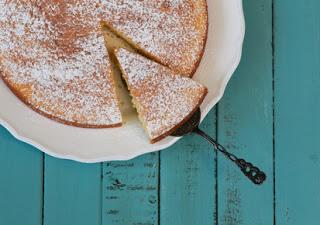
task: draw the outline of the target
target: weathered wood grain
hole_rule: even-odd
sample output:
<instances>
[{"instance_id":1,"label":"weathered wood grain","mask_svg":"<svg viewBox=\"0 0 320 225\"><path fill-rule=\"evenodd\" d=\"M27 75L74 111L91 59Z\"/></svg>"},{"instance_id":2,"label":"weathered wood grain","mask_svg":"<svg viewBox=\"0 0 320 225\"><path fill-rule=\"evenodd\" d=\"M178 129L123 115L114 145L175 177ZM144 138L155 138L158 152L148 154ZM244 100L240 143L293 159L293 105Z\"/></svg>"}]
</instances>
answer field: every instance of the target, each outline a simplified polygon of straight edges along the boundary
<instances>
[{"instance_id":1,"label":"weathered wood grain","mask_svg":"<svg viewBox=\"0 0 320 225\"><path fill-rule=\"evenodd\" d=\"M127 162L114 162L89 165L56 159L46 156L43 163L43 154L30 146L14 139L4 128L0 128L0 225L68 225L73 224L82 225L190 225L237 225L273 225L273 172L275 172L276 211L275 216L277 225L317 225L320 202L319 187L320 155L319 150L320 118L320 2L316 0L274 0L275 51L274 60L275 64L274 121L275 171L273 171L272 98L272 9L271 0L244 1L247 26L247 31L242 62L228 88L225 96L218 108L218 140L233 152L255 163L268 173L267 183L261 187L253 186L232 164L219 154L217 169L215 163L216 155L206 143L196 136L187 137L171 148L160 153L149 154ZM211 112L203 126L211 135L215 134L214 112ZM219 180L216 184L215 174ZM43 176L45 176L43 193Z\"/></svg>"},{"instance_id":2,"label":"weathered wood grain","mask_svg":"<svg viewBox=\"0 0 320 225\"><path fill-rule=\"evenodd\" d=\"M2 127L0 127L0 225L42 225L42 205L43 197L42 193L43 169L43 153L26 144L18 141L13 137Z\"/></svg>"},{"instance_id":3,"label":"weathered wood grain","mask_svg":"<svg viewBox=\"0 0 320 225\"><path fill-rule=\"evenodd\" d=\"M260 0L256 1L243 1L246 18L246 35L243 56L241 63L237 71L229 85L225 95L218 107L218 140L233 153L257 165L267 173L267 182L262 186L255 186L240 172L238 168L225 159L220 153L218 157L218 225L236 225L240 224L247 225L269 225L273 224L273 116L273 101L272 44L272 0Z\"/></svg>"},{"instance_id":4,"label":"weathered wood grain","mask_svg":"<svg viewBox=\"0 0 320 225\"><path fill-rule=\"evenodd\" d=\"M276 218L277 224L286 225L299 225L303 224L314 225L319 224L320 197L319 193L320 187L320 102L320 0L275 0L275 121L276 189Z\"/></svg>"},{"instance_id":5,"label":"weathered wood grain","mask_svg":"<svg viewBox=\"0 0 320 225\"><path fill-rule=\"evenodd\" d=\"M216 218L215 202L216 192L216 155L211 146L199 137L195 135L191 135L184 138L170 148L161 152L161 176L160 185L161 189L160 196L160 225L187 225L191 224L214 225ZM204 122L201 127L205 131L215 138L216 109L213 109Z\"/></svg>"},{"instance_id":6,"label":"weathered wood grain","mask_svg":"<svg viewBox=\"0 0 320 225\"><path fill-rule=\"evenodd\" d=\"M101 200L102 196L101 191L101 164L84 164L71 161L56 159L46 155L45 159L45 163L44 202L44 225L69 225L73 224L80 225L101 225Z\"/></svg>"},{"instance_id":7,"label":"weathered wood grain","mask_svg":"<svg viewBox=\"0 0 320 225\"><path fill-rule=\"evenodd\" d=\"M103 166L103 191L102 220L102 224L107 225L158 225L158 190L159 168L159 153L152 153L137 158L131 161L115 162L106 162Z\"/></svg>"}]
</instances>

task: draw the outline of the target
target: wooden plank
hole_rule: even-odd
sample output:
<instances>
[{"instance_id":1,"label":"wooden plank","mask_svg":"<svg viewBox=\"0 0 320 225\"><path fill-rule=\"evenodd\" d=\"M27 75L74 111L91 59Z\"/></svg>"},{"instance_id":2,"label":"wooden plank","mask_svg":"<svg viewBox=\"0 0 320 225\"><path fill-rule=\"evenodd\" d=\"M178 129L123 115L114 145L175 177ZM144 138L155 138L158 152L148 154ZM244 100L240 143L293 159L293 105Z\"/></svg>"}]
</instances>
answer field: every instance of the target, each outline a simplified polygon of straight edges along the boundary
<instances>
[{"instance_id":1,"label":"wooden plank","mask_svg":"<svg viewBox=\"0 0 320 225\"><path fill-rule=\"evenodd\" d=\"M44 190L45 194L44 205L44 225L68 225L72 224L81 225L101 225L101 164L84 164L71 161L56 159L46 155L45 160L45 181Z\"/></svg>"},{"instance_id":2,"label":"wooden plank","mask_svg":"<svg viewBox=\"0 0 320 225\"><path fill-rule=\"evenodd\" d=\"M160 210L160 216L161 225L182 225L193 224L210 225L215 224L216 216L216 198L216 153L208 143L195 135L191 135L184 138L172 147L161 152L161 178L160 183L161 185L160 200L161 205ZM203 130L214 137L215 135L216 110L213 109L201 126Z\"/></svg>"},{"instance_id":3,"label":"wooden plank","mask_svg":"<svg viewBox=\"0 0 320 225\"><path fill-rule=\"evenodd\" d=\"M261 0L257 1L243 1L246 18L246 36L242 61L228 88L223 100L218 107L218 141L235 154L257 165L267 173L267 182L262 186L256 186L244 176L238 168L228 161L220 153L218 156L218 197L219 207L218 209L219 225L236 225L240 224L247 225L251 224L268 225L273 224L273 112L273 83L272 60L272 0Z\"/></svg>"},{"instance_id":4,"label":"wooden plank","mask_svg":"<svg viewBox=\"0 0 320 225\"><path fill-rule=\"evenodd\" d=\"M38 225L42 224L42 202L43 198L42 194L43 176L43 154L39 151L28 145L18 141L13 137L2 127L0 127L0 225L13 225L17 224L32 225Z\"/></svg>"},{"instance_id":5,"label":"wooden plank","mask_svg":"<svg viewBox=\"0 0 320 225\"><path fill-rule=\"evenodd\" d=\"M303 224L314 225L319 224L320 197L319 193L320 185L320 144L319 140L320 130L320 36L320 0L280 0L275 2L275 125L276 185L276 218L277 224L299 225Z\"/></svg>"},{"instance_id":6,"label":"wooden plank","mask_svg":"<svg viewBox=\"0 0 320 225\"><path fill-rule=\"evenodd\" d=\"M159 164L159 153L152 153L140 157L130 161L116 162L106 162L103 166L103 205L102 224L107 225L158 225L158 186Z\"/></svg>"}]
</instances>

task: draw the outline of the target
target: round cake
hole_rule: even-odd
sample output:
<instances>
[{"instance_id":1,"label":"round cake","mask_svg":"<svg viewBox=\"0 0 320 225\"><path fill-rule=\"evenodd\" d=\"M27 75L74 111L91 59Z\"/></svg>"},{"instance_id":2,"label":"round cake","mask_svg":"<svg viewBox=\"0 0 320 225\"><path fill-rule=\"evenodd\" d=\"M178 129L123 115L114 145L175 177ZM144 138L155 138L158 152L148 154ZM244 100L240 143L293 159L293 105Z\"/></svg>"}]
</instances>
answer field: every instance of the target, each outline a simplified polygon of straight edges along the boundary
<instances>
[{"instance_id":1,"label":"round cake","mask_svg":"<svg viewBox=\"0 0 320 225\"><path fill-rule=\"evenodd\" d=\"M97 128L114 127L121 126L122 119L118 96L112 70L112 66L108 54L102 29L105 25L143 54L181 74L188 76L192 76L200 62L204 49L207 33L208 18L205 0L96 0L92 1L86 0L26 1L14 0L10 1L0 0L0 75L13 93L34 110L50 118L66 124L82 127Z\"/></svg>"}]
</instances>

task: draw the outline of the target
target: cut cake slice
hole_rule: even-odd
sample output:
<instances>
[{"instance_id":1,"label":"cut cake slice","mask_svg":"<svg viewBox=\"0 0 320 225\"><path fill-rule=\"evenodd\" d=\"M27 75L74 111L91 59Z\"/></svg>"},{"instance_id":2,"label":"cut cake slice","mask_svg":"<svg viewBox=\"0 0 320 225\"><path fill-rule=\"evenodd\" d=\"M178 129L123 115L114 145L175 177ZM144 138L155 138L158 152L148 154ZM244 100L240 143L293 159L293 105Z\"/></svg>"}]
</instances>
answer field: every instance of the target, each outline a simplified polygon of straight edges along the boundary
<instances>
[{"instance_id":1,"label":"cut cake slice","mask_svg":"<svg viewBox=\"0 0 320 225\"><path fill-rule=\"evenodd\" d=\"M133 103L137 110L142 124L152 143L159 141L172 133L190 117L197 109L203 101L207 93L207 88L195 81L184 76L180 75L165 67L138 54L129 51L124 49L117 49L115 53L124 78L133 99Z\"/></svg>"}]
</instances>

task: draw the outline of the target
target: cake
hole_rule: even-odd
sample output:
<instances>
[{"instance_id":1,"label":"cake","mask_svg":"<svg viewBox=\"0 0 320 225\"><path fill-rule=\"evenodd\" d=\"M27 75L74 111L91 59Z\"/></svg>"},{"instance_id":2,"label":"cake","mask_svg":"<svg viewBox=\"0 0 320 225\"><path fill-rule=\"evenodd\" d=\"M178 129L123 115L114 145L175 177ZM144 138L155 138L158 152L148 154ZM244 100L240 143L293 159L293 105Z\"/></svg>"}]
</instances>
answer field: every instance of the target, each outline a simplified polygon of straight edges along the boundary
<instances>
[{"instance_id":1,"label":"cake","mask_svg":"<svg viewBox=\"0 0 320 225\"><path fill-rule=\"evenodd\" d=\"M204 49L207 32L207 13L205 0L92 0L66 0L50 1L40 0L36 1L0 0L0 76L14 94L26 104L39 113L51 119L70 125L89 128L105 128L121 126L123 121L121 113L121 106L117 89L121 84L121 80L113 74L112 57L108 53L105 43L107 39L103 27L107 26L110 30L128 42L133 49L185 76L192 76L200 61ZM122 42L117 47L124 47Z\"/></svg>"},{"instance_id":2,"label":"cake","mask_svg":"<svg viewBox=\"0 0 320 225\"><path fill-rule=\"evenodd\" d=\"M162 65L140 55L124 49L118 49L115 53L124 78L126 80L128 88L131 94L133 103L137 111L144 128L152 144L159 141L172 133L181 125L191 117L201 104L207 93L207 88L195 81L189 78L179 74L168 68Z\"/></svg>"}]
</instances>

